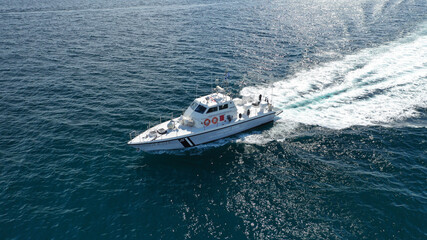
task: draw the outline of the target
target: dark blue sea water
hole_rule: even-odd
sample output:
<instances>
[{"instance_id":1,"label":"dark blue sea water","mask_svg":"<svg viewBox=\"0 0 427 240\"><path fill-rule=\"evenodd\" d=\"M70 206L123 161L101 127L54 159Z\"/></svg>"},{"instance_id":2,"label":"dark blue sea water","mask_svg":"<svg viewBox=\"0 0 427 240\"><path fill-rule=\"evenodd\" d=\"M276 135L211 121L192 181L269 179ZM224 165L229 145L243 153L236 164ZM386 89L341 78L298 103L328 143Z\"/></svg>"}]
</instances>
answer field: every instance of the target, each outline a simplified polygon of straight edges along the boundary
<instances>
[{"instance_id":1,"label":"dark blue sea water","mask_svg":"<svg viewBox=\"0 0 427 240\"><path fill-rule=\"evenodd\" d=\"M152 1L73 0L63 1L0 0L0 239L419 239L427 239L427 2L423 0L381 0L329 1L297 0L241 1L203 0ZM145 130L149 123L181 114L196 95L208 94L215 79L221 79L228 70L234 94L272 94L274 104L284 111L279 121L258 129L189 150L150 154L139 152L126 145L131 130Z\"/></svg>"}]
</instances>

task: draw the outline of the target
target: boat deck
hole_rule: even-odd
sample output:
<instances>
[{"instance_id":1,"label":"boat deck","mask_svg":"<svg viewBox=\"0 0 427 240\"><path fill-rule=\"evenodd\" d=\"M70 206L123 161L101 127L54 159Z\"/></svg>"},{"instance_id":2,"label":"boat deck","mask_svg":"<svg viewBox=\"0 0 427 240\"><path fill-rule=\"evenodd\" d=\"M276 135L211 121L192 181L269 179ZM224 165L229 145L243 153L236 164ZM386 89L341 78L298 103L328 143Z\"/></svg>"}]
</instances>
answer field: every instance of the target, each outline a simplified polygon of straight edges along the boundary
<instances>
[{"instance_id":1,"label":"boat deck","mask_svg":"<svg viewBox=\"0 0 427 240\"><path fill-rule=\"evenodd\" d=\"M178 118L173 119L176 125L174 129L168 130L167 125L169 121L164 122L157 125L151 128L140 134L131 140L128 144L138 144L150 142L154 142L174 139L181 138L186 136L204 132L209 130L216 129L228 125L237 123L242 121L246 121L250 119L270 113L275 111L268 111L266 112L262 111L260 107L256 106L252 106L249 108L250 112L250 115L248 115L243 112L245 111L243 106L237 106L237 113L231 121L226 120L220 122L219 120L217 124L211 124L208 126L198 127L190 127L185 125L181 125ZM166 130L166 133L162 134L158 133L157 130L162 128ZM238 116L239 113L242 113L242 117L240 119Z\"/></svg>"}]
</instances>

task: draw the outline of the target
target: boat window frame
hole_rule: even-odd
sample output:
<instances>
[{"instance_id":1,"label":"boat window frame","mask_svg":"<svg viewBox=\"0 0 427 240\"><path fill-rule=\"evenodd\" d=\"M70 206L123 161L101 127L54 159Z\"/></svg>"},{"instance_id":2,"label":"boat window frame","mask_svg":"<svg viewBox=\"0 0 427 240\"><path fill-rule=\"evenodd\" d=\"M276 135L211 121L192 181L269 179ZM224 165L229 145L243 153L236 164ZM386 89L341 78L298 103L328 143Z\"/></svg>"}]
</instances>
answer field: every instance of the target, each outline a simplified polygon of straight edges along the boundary
<instances>
[{"instance_id":1,"label":"boat window frame","mask_svg":"<svg viewBox=\"0 0 427 240\"><path fill-rule=\"evenodd\" d=\"M194 110L198 107L199 103L195 101L190 105L190 107L193 111Z\"/></svg>"},{"instance_id":2,"label":"boat window frame","mask_svg":"<svg viewBox=\"0 0 427 240\"><path fill-rule=\"evenodd\" d=\"M194 111L198 113L203 114L205 112L207 108L204 106L200 104L199 104Z\"/></svg>"},{"instance_id":3,"label":"boat window frame","mask_svg":"<svg viewBox=\"0 0 427 240\"><path fill-rule=\"evenodd\" d=\"M219 106L219 111L226 109L228 109L228 104L224 104Z\"/></svg>"},{"instance_id":4,"label":"boat window frame","mask_svg":"<svg viewBox=\"0 0 427 240\"><path fill-rule=\"evenodd\" d=\"M216 107L212 107L207 110L206 114L216 112L218 111L218 106L214 106ZM211 110L211 109L215 109L216 110Z\"/></svg>"}]
</instances>

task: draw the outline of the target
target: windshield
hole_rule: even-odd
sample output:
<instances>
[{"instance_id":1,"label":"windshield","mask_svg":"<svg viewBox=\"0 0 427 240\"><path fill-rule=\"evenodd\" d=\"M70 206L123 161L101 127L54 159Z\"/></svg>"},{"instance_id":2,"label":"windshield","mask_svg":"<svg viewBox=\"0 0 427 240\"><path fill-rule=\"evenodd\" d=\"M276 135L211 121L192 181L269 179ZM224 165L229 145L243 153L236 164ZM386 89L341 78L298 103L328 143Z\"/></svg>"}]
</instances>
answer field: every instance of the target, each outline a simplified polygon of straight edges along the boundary
<instances>
[{"instance_id":1,"label":"windshield","mask_svg":"<svg viewBox=\"0 0 427 240\"><path fill-rule=\"evenodd\" d=\"M190 105L191 109L195 110L198 104L197 102L194 102Z\"/></svg>"},{"instance_id":2,"label":"windshield","mask_svg":"<svg viewBox=\"0 0 427 240\"><path fill-rule=\"evenodd\" d=\"M203 114L205 111L206 109L207 108L201 105L197 106L197 108L193 111Z\"/></svg>"}]
</instances>

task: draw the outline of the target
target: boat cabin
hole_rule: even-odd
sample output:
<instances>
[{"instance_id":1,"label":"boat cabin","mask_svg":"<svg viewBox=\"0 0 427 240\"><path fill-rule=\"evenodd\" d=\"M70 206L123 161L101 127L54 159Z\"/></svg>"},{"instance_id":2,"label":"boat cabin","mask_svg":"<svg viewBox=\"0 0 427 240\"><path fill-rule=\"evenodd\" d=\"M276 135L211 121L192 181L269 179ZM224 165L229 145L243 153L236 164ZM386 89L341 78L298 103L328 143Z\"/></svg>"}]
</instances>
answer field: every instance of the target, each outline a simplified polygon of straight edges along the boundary
<instances>
[{"instance_id":1,"label":"boat cabin","mask_svg":"<svg viewBox=\"0 0 427 240\"><path fill-rule=\"evenodd\" d=\"M211 125L217 126L217 125L229 122L233 119L236 114L237 110L232 99L230 97L220 93L215 93L195 99L191 105L187 109L184 113L183 118L187 123L182 124L197 127L207 127Z\"/></svg>"}]
</instances>

